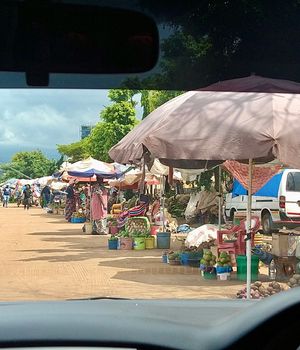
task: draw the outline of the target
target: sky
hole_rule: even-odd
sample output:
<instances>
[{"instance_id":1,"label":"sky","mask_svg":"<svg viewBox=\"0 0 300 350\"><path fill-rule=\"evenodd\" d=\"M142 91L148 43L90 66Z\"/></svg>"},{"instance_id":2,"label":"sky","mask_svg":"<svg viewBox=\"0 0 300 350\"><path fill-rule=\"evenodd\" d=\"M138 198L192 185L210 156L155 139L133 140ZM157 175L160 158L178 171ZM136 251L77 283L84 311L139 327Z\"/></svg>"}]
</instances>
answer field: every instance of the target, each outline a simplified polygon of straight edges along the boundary
<instances>
[{"instance_id":1,"label":"sky","mask_svg":"<svg viewBox=\"0 0 300 350\"><path fill-rule=\"evenodd\" d=\"M56 144L66 144L80 140L80 125L95 125L99 120L100 111L111 103L107 96L109 90L62 90L40 89L0 89L0 162L6 162L10 160L13 154L19 151L28 151L36 149L41 149L48 158L58 158L59 156L56 150ZM137 117L141 118L142 112L142 108L139 104L137 107Z\"/></svg>"}]
</instances>

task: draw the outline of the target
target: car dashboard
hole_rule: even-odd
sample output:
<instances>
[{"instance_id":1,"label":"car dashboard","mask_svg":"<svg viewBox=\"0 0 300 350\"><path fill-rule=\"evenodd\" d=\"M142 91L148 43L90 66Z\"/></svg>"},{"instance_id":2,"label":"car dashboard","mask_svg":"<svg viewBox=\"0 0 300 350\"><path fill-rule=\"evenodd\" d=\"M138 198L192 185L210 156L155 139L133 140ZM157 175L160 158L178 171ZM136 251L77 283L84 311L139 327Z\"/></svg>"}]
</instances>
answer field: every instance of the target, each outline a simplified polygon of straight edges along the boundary
<instances>
[{"instance_id":1,"label":"car dashboard","mask_svg":"<svg viewBox=\"0 0 300 350\"><path fill-rule=\"evenodd\" d=\"M249 349L257 346L261 349L274 349L280 348L293 349L297 348L300 342L297 330L300 311L299 293L297 288L260 301L250 300L115 300L106 299L34 302L0 303L0 348L28 348L37 347L41 349L68 348L85 349L89 348L114 349L120 348L133 349L182 349L186 350L213 349Z\"/></svg>"}]
</instances>

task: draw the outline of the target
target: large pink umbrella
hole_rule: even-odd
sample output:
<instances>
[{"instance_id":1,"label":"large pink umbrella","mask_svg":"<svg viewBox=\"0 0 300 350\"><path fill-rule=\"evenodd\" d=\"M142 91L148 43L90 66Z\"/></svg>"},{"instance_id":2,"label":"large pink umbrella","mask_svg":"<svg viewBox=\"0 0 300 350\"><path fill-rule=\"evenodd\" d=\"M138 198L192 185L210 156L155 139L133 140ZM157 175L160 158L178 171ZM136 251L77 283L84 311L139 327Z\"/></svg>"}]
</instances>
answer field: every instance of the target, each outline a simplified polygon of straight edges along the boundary
<instances>
[{"instance_id":1,"label":"large pink umbrella","mask_svg":"<svg viewBox=\"0 0 300 350\"><path fill-rule=\"evenodd\" d=\"M300 109L300 84L287 81L269 79L255 76L239 79L215 84L200 91L193 91L185 93L169 101L151 113L116 145L109 152L111 158L120 163L136 162L142 159L143 155L148 152L155 158L159 158L163 164L179 168L199 168L204 165L203 161L237 160L257 159L267 161L277 158L284 163L300 169L300 125L299 121ZM223 91L209 91L219 89Z\"/></svg>"},{"instance_id":2,"label":"large pink umbrella","mask_svg":"<svg viewBox=\"0 0 300 350\"><path fill-rule=\"evenodd\" d=\"M159 159L164 164L179 168L199 168L212 163L225 160L249 160L249 193L252 194L252 160L261 161L270 161L276 158L283 163L300 169L300 84L288 81L271 79L255 76L245 78L231 80L214 84L201 90L188 92L169 101L155 110L115 146L109 152L111 158L121 163L138 162L147 154ZM250 298L251 268L251 243L247 241L247 297ZM249 233L251 226L251 194L248 199L247 224Z\"/></svg>"}]
</instances>

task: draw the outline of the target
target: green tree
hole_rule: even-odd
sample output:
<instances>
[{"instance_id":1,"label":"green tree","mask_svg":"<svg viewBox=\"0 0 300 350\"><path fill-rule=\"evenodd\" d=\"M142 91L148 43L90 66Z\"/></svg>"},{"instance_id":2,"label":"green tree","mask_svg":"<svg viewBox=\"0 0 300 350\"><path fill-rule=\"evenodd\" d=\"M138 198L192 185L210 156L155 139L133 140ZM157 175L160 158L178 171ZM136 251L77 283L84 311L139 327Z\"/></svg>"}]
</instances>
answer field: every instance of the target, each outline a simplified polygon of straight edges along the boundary
<instances>
[{"instance_id":1,"label":"green tree","mask_svg":"<svg viewBox=\"0 0 300 350\"><path fill-rule=\"evenodd\" d=\"M190 0L186 2L175 2L171 0L160 2L149 0L139 0L140 5L155 16L157 22L169 33L162 39L160 72L156 78L156 85L151 81L145 81L144 85L164 88L181 86L188 90L195 89L223 80L248 76L253 72L263 76L300 81L300 71L298 63L300 58L299 42L298 38L300 27L299 15L300 11L300 2L296 0L287 1L275 0L226 0L208 1Z\"/></svg>"},{"instance_id":2,"label":"green tree","mask_svg":"<svg viewBox=\"0 0 300 350\"><path fill-rule=\"evenodd\" d=\"M51 160L46 157L39 149L34 151L24 152L19 152L15 154L12 158L10 163L3 164L1 167L3 171L2 179L4 180L10 178L21 177L21 173L31 178L36 178L53 174L57 169L57 165L55 160Z\"/></svg>"},{"instance_id":3,"label":"green tree","mask_svg":"<svg viewBox=\"0 0 300 350\"><path fill-rule=\"evenodd\" d=\"M61 145L57 145L57 149L59 153L66 156L70 158L70 160L72 163L83 159L89 156L89 153L88 153L86 148L87 142L88 137L80 141L69 144Z\"/></svg>"},{"instance_id":4,"label":"green tree","mask_svg":"<svg viewBox=\"0 0 300 350\"><path fill-rule=\"evenodd\" d=\"M139 91L138 90L120 89L111 89L108 94L108 96L110 99L112 101L116 103L125 102L131 102L131 104L135 107L137 103L133 98Z\"/></svg>"},{"instance_id":5,"label":"green tree","mask_svg":"<svg viewBox=\"0 0 300 350\"><path fill-rule=\"evenodd\" d=\"M156 90L142 90L141 93L141 104L143 108L143 119L147 116L154 110L166 102L175 97L183 93L184 92L178 91L168 91L164 90L160 91Z\"/></svg>"},{"instance_id":6,"label":"green tree","mask_svg":"<svg viewBox=\"0 0 300 350\"><path fill-rule=\"evenodd\" d=\"M134 107L131 102L125 101L120 101L122 102L115 103L105 108L100 114L101 120L93 129L91 135L86 140L86 152L95 158L105 161L111 161L111 160L108 154L109 149L121 140L138 122Z\"/></svg>"}]
</instances>

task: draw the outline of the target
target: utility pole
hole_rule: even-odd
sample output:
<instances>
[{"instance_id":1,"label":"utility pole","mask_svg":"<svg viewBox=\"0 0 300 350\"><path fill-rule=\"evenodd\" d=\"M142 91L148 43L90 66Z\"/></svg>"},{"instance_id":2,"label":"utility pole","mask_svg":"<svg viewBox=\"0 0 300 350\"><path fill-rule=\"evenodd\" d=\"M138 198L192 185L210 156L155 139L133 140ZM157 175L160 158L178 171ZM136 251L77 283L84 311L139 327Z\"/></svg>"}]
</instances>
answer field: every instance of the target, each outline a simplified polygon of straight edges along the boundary
<instances>
[{"instance_id":1,"label":"utility pole","mask_svg":"<svg viewBox=\"0 0 300 350\"><path fill-rule=\"evenodd\" d=\"M13 171L20 174L24 177L31 180L32 178L28 176L20 171L9 166L5 167L10 170L14 170Z\"/></svg>"}]
</instances>

